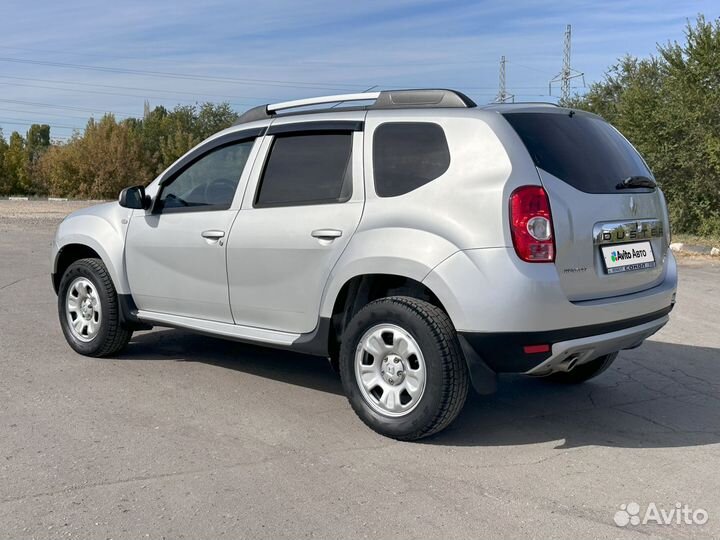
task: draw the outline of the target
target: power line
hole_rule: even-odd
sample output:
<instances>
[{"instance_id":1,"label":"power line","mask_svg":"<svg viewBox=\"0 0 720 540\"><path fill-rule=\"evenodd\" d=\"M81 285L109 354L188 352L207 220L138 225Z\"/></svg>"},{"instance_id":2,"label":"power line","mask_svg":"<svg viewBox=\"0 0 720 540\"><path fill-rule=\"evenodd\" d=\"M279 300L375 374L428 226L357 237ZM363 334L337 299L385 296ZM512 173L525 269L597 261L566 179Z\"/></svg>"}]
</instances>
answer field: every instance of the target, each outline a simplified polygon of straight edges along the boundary
<instances>
[{"instance_id":1,"label":"power line","mask_svg":"<svg viewBox=\"0 0 720 540\"><path fill-rule=\"evenodd\" d=\"M0 111L10 112L17 113L23 113L35 115L49 116L62 118L80 120L85 121L89 118L86 116L74 116L61 114L45 111L44 110L40 112L31 110L21 109L4 108L0 108Z\"/></svg>"},{"instance_id":2,"label":"power line","mask_svg":"<svg viewBox=\"0 0 720 540\"><path fill-rule=\"evenodd\" d=\"M546 76L549 76L548 72L545 71L534 67L523 64L518 63L514 61L507 61L512 64L519 67L537 72L542 74Z\"/></svg>"},{"instance_id":3,"label":"power line","mask_svg":"<svg viewBox=\"0 0 720 540\"><path fill-rule=\"evenodd\" d=\"M0 125L4 124L17 125L25 125L40 124L37 122L31 121L25 122L21 122L7 121L0 119ZM47 125L52 128L61 129L71 129L75 130L75 129L79 130L84 129L76 126L68 126L52 124L42 124Z\"/></svg>"},{"instance_id":4,"label":"power line","mask_svg":"<svg viewBox=\"0 0 720 540\"><path fill-rule=\"evenodd\" d=\"M494 62L486 60L458 60L439 59L435 60L420 60L416 61L400 60L393 62L348 62L344 60L333 61L313 60L304 60L300 62L263 62L262 66L278 66L282 67L304 65L350 66L361 67L419 66L438 65L489 65ZM90 53L86 51L81 52L65 50L54 50L4 46L0 45L0 49L56 55L60 54L81 57L110 58L106 53ZM112 55L112 60L146 60L147 56L122 56ZM240 63L234 62L233 66L257 67L259 63ZM167 53L174 55L181 51L174 49L163 51L159 54Z\"/></svg>"},{"instance_id":5,"label":"power line","mask_svg":"<svg viewBox=\"0 0 720 540\"><path fill-rule=\"evenodd\" d=\"M74 92L87 93L101 95L105 95L131 97L142 99L149 99L175 101L181 101L193 103L198 101L197 99L193 100L182 98L177 98L164 96L142 95L114 92L110 92L95 90L89 90L74 88L66 88L54 86L25 84L25 83L4 82L0 81L0 85L4 85L55 90L60 90L68 92ZM254 103L241 103L237 102L233 105L251 106Z\"/></svg>"},{"instance_id":6,"label":"power line","mask_svg":"<svg viewBox=\"0 0 720 540\"><path fill-rule=\"evenodd\" d=\"M174 91L168 91L160 89L155 89L98 84L31 78L0 75L0 79L7 79L29 81L49 82L55 84L62 84L105 88L122 89L142 91L148 91L167 92L171 94L180 94L198 96L211 96L229 98L248 99L252 99L264 102L271 102L275 99L283 99L281 98L276 98L245 96L236 96L221 94L215 94ZM176 97L140 95L112 92L104 92L67 88L4 82L0 82L0 84L25 87L43 88L50 89L73 91L88 93L114 95L145 98L195 102L199 100L174 98ZM491 90L493 87L469 87L461 85L455 85L466 89L481 90ZM514 88L519 90L536 89L546 88L543 86L522 86ZM231 102L232 105L253 106L254 103ZM385 89L400 88L404 88L407 86L384 86ZM493 96L496 94L486 93L476 95Z\"/></svg>"},{"instance_id":7,"label":"power line","mask_svg":"<svg viewBox=\"0 0 720 540\"><path fill-rule=\"evenodd\" d=\"M80 107L56 105L44 103L5 99L0 99L0 102L14 104L61 109L72 110L81 112L85 112L105 114L112 114L118 116L133 117L135 115L110 111L102 111L98 109L93 109Z\"/></svg>"},{"instance_id":8,"label":"power line","mask_svg":"<svg viewBox=\"0 0 720 540\"><path fill-rule=\"evenodd\" d=\"M461 88L465 90L497 90L497 86L485 86L481 87L460 85L446 85L448 86ZM514 89L536 90L541 89L545 89L548 87L544 85L534 85L530 86L513 86ZM406 88L406 86L384 86L383 88L387 89L392 88ZM508 60L506 60L506 63L511 64L518 65Z\"/></svg>"},{"instance_id":9,"label":"power line","mask_svg":"<svg viewBox=\"0 0 720 540\"><path fill-rule=\"evenodd\" d=\"M46 122L31 120L20 118L0 117L0 124L6 123L11 124L22 125L26 124L30 125L34 124L41 125L51 125ZM54 127L63 127L71 129L84 129L77 126L63 126L57 125Z\"/></svg>"},{"instance_id":10,"label":"power line","mask_svg":"<svg viewBox=\"0 0 720 540\"><path fill-rule=\"evenodd\" d=\"M338 90L363 88L367 86L362 84L332 83L316 83L304 81L297 81L265 79L233 78L229 77L207 76L179 73L100 66L94 66L82 64L76 64L4 57L0 57L0 62L22 63L26 64L114 73L141 75L162 78L179 79L208 82L218 82L251 85L262 85L286 88L299 88L309 90ZM447 85L461 87L470 90L492 90L492 87L470 87L463 85ZM386 85L379 84L383 88L387 89L404 88L408 86ZM255 98L244 95L243 99L253 99L266 100L266 98ZM528 89L537 89L543 87L535 86L524 88Z\"/></svg>"},{"instance_id":11,"label":"power line","mask_svg":"<svg viewBox=\"0 0 720 540\"><path fill-rule=\"evenodd\" d=\"M267 79L236 78L211 76L203 76L191 74L175 73L150 70L145 70L109 67L46 61L0 57L0 61L4 62L37 65L114 73L120 73L165 78L220 82L229 82L239 84L252 85L263 84L261 85L291 88L320 89L335 90L342 88L356 89L367 85L339 83L333 85L318 83L298 81L290 81Z\"/></svg>"},{"instance_id":12,"label":"power line","mask_svg":"<svg viewBox=\"0 0 720 540\"><path fill-rule=\"evenodd\" d=\"M206 96L219 97L229 99L247 99L263 101L274 99L282 99L280 98L273 98L250 96L242 96L201 92L193 92L174 90L169 90L150 88L122 86L74 81L65 81L53 79L43 79L0 75L0 78L7 79L37 82L45 82L55 84L62 84L103 88L107 88L115 90L128 90L146 92L156 92L182 95L199 96Z\"/></svg>"}]
</instances>

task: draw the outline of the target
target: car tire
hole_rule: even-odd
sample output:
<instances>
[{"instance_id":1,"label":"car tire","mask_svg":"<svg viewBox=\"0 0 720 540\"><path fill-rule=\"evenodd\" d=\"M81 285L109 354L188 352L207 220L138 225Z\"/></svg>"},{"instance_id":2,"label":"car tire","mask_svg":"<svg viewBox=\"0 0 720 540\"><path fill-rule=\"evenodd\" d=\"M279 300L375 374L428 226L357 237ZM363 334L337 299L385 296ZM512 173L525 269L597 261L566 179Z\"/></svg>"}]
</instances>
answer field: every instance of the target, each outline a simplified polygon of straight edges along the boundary
<instances>
[{"instance_id":1,"label":"car tire","mask_svg":"<svg viewBox=\"0 0 720 540\"><path fill-rule=\"evenodd\" d=\"M86 258L74 262L67 268L61 280L58 293L58 311L61 327L66 340L73 350L86 356L99 357L114 355L122 350L128 343L132 335L132 331L123 327L120 321L120 312L116 290L105 265L99 258Z\"/></svg>"},{"instance_id":2,"label":"car tire","mask_svg":"<svg viewBox=\"0 0 720 540\"><path fill-rule=\"evenodd\" d=\"M469 386L469 375L455 330L447 314L441 309L427 302L408 297L394 296L373 301L361 309L351 320L343 333L339 360L340 374L344 390L353 409L364 423L380 434L400 440L411 441L432 435L447 427L457 416L465 403Z\"/></svg>"},{"instance_id":3,"label":"car tire","mask_svg":"<svg viewBox=\"0 0 720 540\"><path fill-rule=\"evenodd\" d=\"M551 381L566 384L579 384L598 376L610 367L618 355L617 351L600 357L591 361L577 366L569 372L557 372L549 375L544 378Z\"/></svg>"}]
</instances>

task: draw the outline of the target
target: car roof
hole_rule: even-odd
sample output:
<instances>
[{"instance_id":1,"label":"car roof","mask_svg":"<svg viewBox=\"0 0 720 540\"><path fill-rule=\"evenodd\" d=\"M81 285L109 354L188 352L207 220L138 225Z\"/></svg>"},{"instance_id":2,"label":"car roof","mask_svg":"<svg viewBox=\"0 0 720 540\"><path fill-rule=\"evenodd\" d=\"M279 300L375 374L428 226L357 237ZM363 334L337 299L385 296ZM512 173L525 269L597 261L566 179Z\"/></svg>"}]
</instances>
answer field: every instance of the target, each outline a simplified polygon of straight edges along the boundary
<instances>
[{"instance_id":1,"label":"car roof","mask_svg":"<svg viewBox=\"0 0 720 540\"><path fill-rule=\"evenodd\" d=\"M481 107L483 110L494 111L501 113L518 112L546 112L549 110L563 110L563 108L553 103L547 102L517 102L515 103L493 103Z\"/></svg>"}]
</instances>

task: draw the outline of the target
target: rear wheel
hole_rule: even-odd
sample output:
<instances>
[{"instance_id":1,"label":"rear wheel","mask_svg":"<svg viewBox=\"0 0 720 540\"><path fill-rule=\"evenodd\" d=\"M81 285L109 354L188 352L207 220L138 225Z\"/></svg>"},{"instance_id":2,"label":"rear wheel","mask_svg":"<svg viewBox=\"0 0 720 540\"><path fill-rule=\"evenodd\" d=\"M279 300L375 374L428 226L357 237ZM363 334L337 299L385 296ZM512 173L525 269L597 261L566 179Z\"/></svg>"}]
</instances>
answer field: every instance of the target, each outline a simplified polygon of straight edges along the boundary
<instances>
[{"instance_id":1,"label":"rear wheel","mask_svg":"<svg viewBox=\"0 0 720 540\"><path fill-rule=\"evenodd\" d=\"M77 352L84 355L98 357L116 354L126 346L133 332L122 327L120 323L120 316L117 296L115 288L104 264L100 259L88 258L76 261L67 268L61 280L58 293L58 310L61 327L67 342Z\"/></svg>"},{"instance_id":2,"label":"rear wheel","mask_svg":"<svg viewBox=\"0 0 720 540\"><path fill-rule=\"evenodd\" d=\"M340 372L345 393L358 416L371 428L381 434L401 440L414 440L437 433L452 422L463 407L468 391L469 377L454 328L447 314L436 306L413 298L396 296L373 301L355 315L344 332L340 354Z\"/></svg>"},{"instance_id":3,"label":"rear wheel","mask_svg":"<svg viewBox=\"0 0 720 540\"><path fill-rule=\"evenodd\" d=\"M599 375L609 368L616 358L619 352L615 352L610 354L602 356L589 362L577 366L569 372L559 372L548 375L545 378L552 381L567 384L579 384L591 379Z\"/></svg>"}]
</instances>

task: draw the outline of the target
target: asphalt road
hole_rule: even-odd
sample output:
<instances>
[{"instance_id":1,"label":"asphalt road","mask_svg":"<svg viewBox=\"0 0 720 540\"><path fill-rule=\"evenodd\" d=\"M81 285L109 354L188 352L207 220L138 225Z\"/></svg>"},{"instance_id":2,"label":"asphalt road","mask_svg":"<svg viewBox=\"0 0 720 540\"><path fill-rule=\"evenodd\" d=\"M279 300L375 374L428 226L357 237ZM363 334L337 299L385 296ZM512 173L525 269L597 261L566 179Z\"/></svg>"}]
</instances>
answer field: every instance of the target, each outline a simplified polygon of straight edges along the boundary
<instances>
[{"instance_id":1,"label":"asphalt road","mask_svg":"<svg viewBox=\"0 0 720 540\"><path fill-rule=\"evenodd\" d=\"M390 538L649 537L720 537L720 267L703 261L683 264L677 305L670 324L641 348L623 352L613 367L597 381L578 387L564 387L514 376L502 377L497 395L471 398L461 416L446 432L419 443L399 443L374 434L356 418L341 392L341 385L322 359L257 348L165 329L137 334L120 358L99 360L78 356L65 343L57 323L56 300L48 279L48 251L57 218L3 218L0 211L0 538ZM707 524L617 526L613 519L621 504L639 503L642 515L650 502L669 512L677 502L708 512Z\"/></svg>"}]
</instances>

